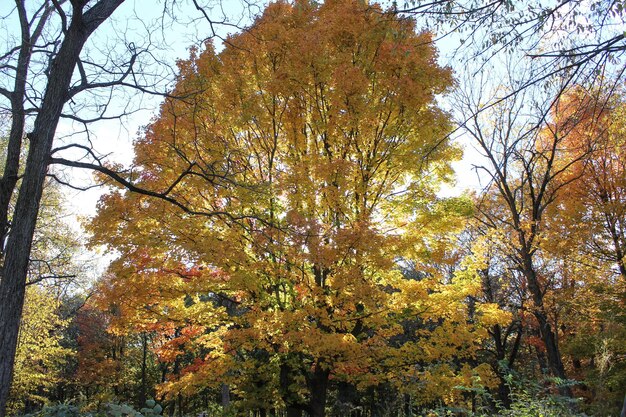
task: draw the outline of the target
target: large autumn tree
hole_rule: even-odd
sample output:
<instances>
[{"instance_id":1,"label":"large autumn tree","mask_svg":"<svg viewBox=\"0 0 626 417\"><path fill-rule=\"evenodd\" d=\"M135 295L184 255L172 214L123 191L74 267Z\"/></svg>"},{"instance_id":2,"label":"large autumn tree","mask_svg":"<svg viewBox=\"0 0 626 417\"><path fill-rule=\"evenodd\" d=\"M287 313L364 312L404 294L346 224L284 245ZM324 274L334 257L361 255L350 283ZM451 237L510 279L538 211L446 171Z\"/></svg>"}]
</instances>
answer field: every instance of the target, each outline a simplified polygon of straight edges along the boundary
<instances>
[{"instance_id":1,"label":"large autumn tree","mask_svg":"<svg viewBox=\"0 0 626 417\"><path fill-rule=\"evenodd\" d=\"M473 322L468 321L465 298L479 289L470 270L446 280L432 265L460 213L468 209L462 202L437 200L437 186L451 174L449 163L460 154L448 141L449 119L435 104L435 97L452 85L450 70L438 67L430 33L416 31L414 22L360 1L340 0L318 3L306 1L272 3L250 29L228 39L220 54L208 43L204 51L193 50L191 59L180 62L180 76L173 94L186 100L166 100L158 117L135 144L136 159L131 179L146 189L158 190L183 206L117 191L103 197L93 224L94 243L106 244L120 253L102 290L105 304L114 304L121 318L172 336L172 341L158 348L162 358L182 367L184 352L194 352L195 360L164 388L172 395L227 383L237 396L258 409L285 407L289 415L324 416L329 383L339 380L363 387L386 381L414 390L424 402L450 394L457 385L470 384L477 371L461 359L471 356L485 332L481 322L500 319L493 307L478 306ZM413 279L404 278L399 263L410 258L422 269ZM400 324L408 319L421 323L407 330ZM396 336L409 331L404 343Z\"/></svg>"},{"instance_id":2,"label":"large autumn tree","mask_svg":"<svg viewBox=\"0 0 626 417\"><path fill-rule=\"evenodd\" d=\"M624 150L625 146L624 114L625 108L623 92L595 86L589 89L579 86L561 96L554 110L554 124L562 133L569 127L567 122L578 113L577 122L571 129L564 144L562 160L578 160L561 180L565 185L564 192L560 193L555 205L548 213L553 231L550 250L551 262L558 265L561 291L556 300L562 323L564 352L570 355L574 374L584 379L591 389L583 393L602 405L594 412L599 415L611 409L615 410L623 399L623 392L625 384L624 341L626 334L626 317L624 313L626 269L624 263L626 213L623 206L626 201ZM612 401L614 406L607 408Z\"/></svg>"}]
</instances>

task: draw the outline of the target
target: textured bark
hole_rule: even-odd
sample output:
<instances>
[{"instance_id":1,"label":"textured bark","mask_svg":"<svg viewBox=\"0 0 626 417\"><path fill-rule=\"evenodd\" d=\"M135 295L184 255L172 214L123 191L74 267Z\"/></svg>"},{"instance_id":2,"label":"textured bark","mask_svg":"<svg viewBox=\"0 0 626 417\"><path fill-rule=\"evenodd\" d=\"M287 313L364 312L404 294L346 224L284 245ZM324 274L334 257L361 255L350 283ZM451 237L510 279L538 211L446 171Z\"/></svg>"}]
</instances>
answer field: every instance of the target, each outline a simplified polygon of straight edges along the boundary
<instances>
[{"instance_id":1,"label":"textured bark","mask_svg":"<svg viewBox=\"0 0 626 417\"><path fill-rule=\"evenodd\" d=\"M10 103L12 116L3 175L0 179L0 242L4 243L10 227L9 218L10 202L17 183L25 124L25 116L24 101L29 70L33 47L40 36L48 20L52 7L45 8L32 34L31 34L24 3L16 2L20 22L21 32L21 43L15 73L15 78L13 90L10 96ZM1 252L4 256L4 246Z\"/></svg>"},{"instance_id":2,"label":"textured bark","mask_svg":"<svg viewBox=\"0 0 626 417\"><path fill-rule=\"evenodd\" d=\"M24 300L28 265L43 187L47 171L53 140L62 109L68 97L68 91L73 73L83 46L90 35L125 0L102 0L83 13L84 2L75 2L71 21L57 55L51 62L47 86L40 109L35 119L33 131L27 136L30 143L25 169L16 204L11 228L6 243L5 259L1 269L0 294L0 417L4 417L12 378L18 335ZM10 183L8 177L2 186L7 188ZM23 123L15 125L15 129L23 129ZM14 99L23 101L24 97L16 97ZM14 163L16 161L7 161L7 166Z\"/></svg>"}]
</instances>

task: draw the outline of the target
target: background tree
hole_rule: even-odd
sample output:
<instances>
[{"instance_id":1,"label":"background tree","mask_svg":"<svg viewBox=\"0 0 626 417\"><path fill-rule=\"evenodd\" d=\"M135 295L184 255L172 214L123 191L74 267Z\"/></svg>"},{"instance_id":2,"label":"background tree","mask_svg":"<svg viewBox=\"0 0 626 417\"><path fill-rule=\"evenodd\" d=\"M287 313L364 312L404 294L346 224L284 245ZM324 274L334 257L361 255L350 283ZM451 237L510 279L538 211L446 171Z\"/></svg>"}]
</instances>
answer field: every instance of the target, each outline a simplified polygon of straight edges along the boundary
<instances>
[{"instance_id":1,"label":"background tree","mask_svg":"<svg viewBox=\"0 0 626 417\"><path fill-rule=\"evenodd\" d=\"M560 1L553 4L531 0L521 2L481 1L470 0L457 2L437 1L410 1L397 5L397 13L423 17L426 24L437 28L441 38L457 46L454 60L460 63L459 68L466 70L478 59L479 63L473 70L477 74L483 73L485 63L510 54L531 62L535 70L517 86L516 90L545 86L556 78L561 80L562 92L576 85L589 85L601 81L605 76L617 81L626 69L623 58L626 51L626 38L623 32L624 8L620 2L609 2L598 0L588 3L577 0ZM516 92L508 91L507 96Z\"/></svg>"},{"instance_id":2,"label":"background tree","mask_svg":"<svg viewBox=\"0 0 626 417\"><path fill-rule=\"evenodd\" d=\"M585 143L578 154L567 157L563 150L567 145L567 139L584 115L583 109L577 109L565 118L556 118L549 122L543 123L544 108L538 110L538 119L526 115L532 98L525 91L496 107L490 116L496 118L494 123L475 112L486 102L467 95L462 101L474 115L464 126L485 158L487 164L476 167L488 178L489 190L478 207L482 223L492 230L492 243L502 248L503 254L513 262L511 266L520 276L518 282L532 303L532 311L545 350L548 367L553 375L564 380L566 375L558 342L556 321L549 316L556 310L547 305L552 290L559 285L550 264L545 262L545 246L542 241L555 237L549 227L546 212L555 202L565 186L578 178L570 175L572 167L592 150L590 143ZM564 387L561 391L571 396L568 388ZM558 115L560 101L554 111Z\"/></svg>"},{"instance_id":3,"label":"background tree","mask_svg":"<svg viewBox=\"0 0 626 417\"><path fill-rule=\"evenodd\" d=\"M62 345L63 331L68 324L68 320L61 317L59 308L60 302L57 296L48 289L34 285L28 288L24 312L20 328L20 337L17 350L15 371L9 406L10 413L25 413L37 408L46 403L61 382L61 377L67 361L73 352Z\"/></svg>"},{"instance_id":4,"label":"background tree","mask_svg":"<svg viewBox=\"0 0 626 417\"><path fill-rule=\"evenodd\" d=\"M114 323L116 319L114 309L100 310L89 301L78 311L75 321L78 331L77 366L74 377L84 399L86 408L93 409L104 403L118 401L132 403L139 409L144 408L147 398L155 398L154 388L159 381L160 370L153 353L149 348L152 336L148 332L144 332L116 329Z\"/></svg>"},{"instance_id":5,"label":"background tree","mask_svg":"<svg viewBox=\"0 0 626 417\"><path fill-rule=\"evenodd\" d=\"M570 174L581 178L567 186L567 195L572 198L562 199L564 217L571 216L582 224L588 233L584 247L585 252L604 262L614 265L617 280L626 280L625 253L625 236L624 223L626 219L624 209L625 194L624 174L626 173L623 159L624 145L624 104L622 95L602 91L601 86L591 91L580 87L569 92L560 98L560 112L556 117L567 118L573 112L583 109L585 117L573 128L573 132L568 137L568 154L575 158L583 155ZM567 224L568 228L574 230L576 225ZM592 148L592 152L580 152Z\"/></svg>"},{"instance_id":6,"label":"background tree","mask_svg":"<svg viewBox=\"0 0 626 417\"><path fill-rule=\"evenodd\" d=\"M624 387L624 364L621 359L624 334L623 295L623 244L624 240L623 221L623 143L622 116L623 100L621 95L604 91L600 88L589 90L579 87L570 91L559 99L560 104L553 118L566 121L575 112L582 115L569 135L563 151L569 159L581 157L564 180L567 184L552 210L548 211L549 221L559 236L549 240L554 243L550 250L553 259L558 259L563 295L558 301L563 308L564 348L572 357L573 371L586 380L591 389L583 393L592 401L605 404L613 402L617 409ZM609 412L598 408L597 413Z\"/></svg>"}]
</instances>

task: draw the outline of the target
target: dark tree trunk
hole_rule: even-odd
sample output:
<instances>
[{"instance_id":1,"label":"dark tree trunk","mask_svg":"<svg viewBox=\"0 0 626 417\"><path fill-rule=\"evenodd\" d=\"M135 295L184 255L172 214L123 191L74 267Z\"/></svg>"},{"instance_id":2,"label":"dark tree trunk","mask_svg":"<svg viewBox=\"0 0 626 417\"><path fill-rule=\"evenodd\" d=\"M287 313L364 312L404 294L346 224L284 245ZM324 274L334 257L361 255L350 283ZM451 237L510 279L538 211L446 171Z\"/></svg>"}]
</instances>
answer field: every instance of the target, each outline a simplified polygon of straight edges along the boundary
<instances>
[{"instance_id":1,"label":"dark tree trunk","mask_svg":"<svg viewBox=\"0 0 626 417\"><path fill-rule=\"evenodd\" d=\"M228 408L230 405L230 400L231 402L230 396L230 392L229 385L225 384L221 384L221 404L224 409Z\"/></svg>"},{"instance_id":2,"label":"dark tree trunk","mask_svg":"<svg viewBox=\"0 0 626 417\"><path fill-rule=\"evenodd\" d=\"M0 246L4 255L4 243L10 228L9 219L10 204L17 182L24 134L25 118L24 102L30 62L32 57L32 48L39 38L48 21L53 7L49 6L45 8L32 34L31 34L24 4L16 2L20 19L21 33L21 44L16 67L14 88L10 97L11 115L11 126L8 141L3 175L0 179Z\"/></svg>"},{"instance_id":3,"label":"dark tree trunk","mask_svg":"<svg viewBox=\"0 0 626 417\"><path fill-rule=\"evenodd\" d=\"M64 104L68 98L68 91L72 76L84 44L91 34L125 0L101 0L83 14L82 10L75 9L71 21L57 55L51 62L47 86L39 112L36 117L33 131L28 136L30 143L25 169L14 212L12 226L6 242L6 253L0 277L0 417L4 417L12 378L20 323L24 301L28 265L35 227L52 145L56 129Z\"/></svg>"},{"instance_id":4,"label":"dark tree trunk","mask_svg":"<svg viewBox=\"0 0 626 417\"><path fill-rule=\"evenodd\" d=\"M142 352L141 375L141 382L139 395L138 402L138 408L140 409L146 405L147 397L147 350L148 342L146 333L143 333L141 337L142 343Z\"/></svg>"},{"instance_id":5,"label":"dark tree trunk","mask_svg":"<svg viewBox=\"0 0 626 417\"><path fill-rule=\"evenodd\" d=\"M525 242L522 242L523 273L526 278L533 302L533 314L538 321L540 336L545 347L549 369L553 376L563 380L567 379L558 344L557 337L551 326L545 309L544 300L544 294L532 262L532 256L526 248ZM569 386L559 386L559 391L561 395L572 397L573 393Z\"/></svg>"},{"instance_id":6,"label":"dark tree trunk","mask_svg":"<svg viewBox=\"0 0 626 417\"><path fill-rule=\"evenodd\" d=\"M404 417L412 417L413 415L412 409L413 409L412 405L411 396L408 394L404 394L403 397L403 413Z\"/></svg>"},{"instance_id":7,"label":"dark tree trunk","mask_svg":"<svg viewBox=\"0 0 626 417\"><path fill-rule=\"evenodd\" d=\"M496 363L491 365L498 376L500 381L497 390L497 395L496 397L498 401L503 407L508 408L510 405L510 390L506 383L503 373L508 372L508 369L501 369L501 363L506 357L506 337L503 337L502 333L502 329L500 325L495 325L490 332L490 333L494 342L496 353ZM490 408L494 411L497 409L496 404L490 400Z\"/></svg>"},{"instance_id":8,"label":"dark tree trunk","mask_svg":"<svg viewBox=\"0 0 626 417\"><path fill-rule=\"evenodd\" d=\"M280 372L279 376L280 380L280 390L281 396L285 404L287 417L302 417L304 405L301 401L297 392L293 391L292 387L294 384L294 379L293 375L294 369L286 363L282 363L280 367Z\"/></svg>"},{"instance_id":9,"label":"dark tree trunk","mask_svg":"<svg viewBox=\"0 0 626 417\"><path fill-rule=\"evenodd\" d=\"M308 413L310 417L325 417L325 410L328 387L328 383L330 372L322 367L318 361L315 366L313 373L308 377L308 383L310 394L308 409Z\"/></svg>"},{"instance_id":10,"label":"dark tree trunk","mask_svg":"<svg viewBox=\"0 0 626 417\"><path fill-rule=\"evenodd\" d=\"M168 414L169 417L174 417L177 407L177 399L179 404L179 410L180 408L180 394L177 398L170 400L170 408ZM174 362L173 369L172 371L173 375L178 376L180 371L180 365L181 360L180 356L177 356ZM175 329L175 337L180 337L180 328Z\"/></svg>"}]
</instances>

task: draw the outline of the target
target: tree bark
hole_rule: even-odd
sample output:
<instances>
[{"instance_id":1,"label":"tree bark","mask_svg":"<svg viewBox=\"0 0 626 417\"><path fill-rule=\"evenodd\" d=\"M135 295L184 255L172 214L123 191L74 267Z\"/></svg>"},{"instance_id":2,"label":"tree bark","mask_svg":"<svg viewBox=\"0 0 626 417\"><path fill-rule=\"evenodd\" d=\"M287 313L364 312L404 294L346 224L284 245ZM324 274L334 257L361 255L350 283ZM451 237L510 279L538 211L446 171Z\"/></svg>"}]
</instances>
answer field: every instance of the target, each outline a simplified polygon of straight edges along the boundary
<instances>
[{"instance_id":1,"label":"tree bark","mask_svg":"<svg viewBox=\"0 0 626 417\"><path fill-rule=\"evenodd\" d=\"M141 334L142 347L142 351L141 374L141 382L138 401L138 410L146 406L147 396L147 364L148 338L145 332Z\"/></svg>"},{"instance_id":2,"label":"tree bark","mask_svg":"<svg viewBox=\"0 0 626 417\"><path fill-rule=\"evenodd\" d=\"M101 0L84 13L82 9L74 9L71 21L57 55L51 62L46 90L40 109L36 117L33 130L28 136L30 143L25 169L14 212L12 226L6 242L6 253L0 276L0 364L0 417L4 417L12 379L20 323L24 301L28 264L39 207L54 137L63 106L68 98L68 91L74 70L85 42L97 27L112 14L124 0ZM79 6L84 7L83 1Z\"/></svg>"},{"instance_id":3,"label":"tree bark","mask_svg":"<svg viewBox=\"0 0 626 417\"><path fill-rule=\"evenodd\" d=\"M323 368L319 362L315 364L314 372L309 376L308 381L310 395L308 409L308 413L310 417L325 417L325 411L326 401L330 371Z\"/></svg>"},{"instance_id":4,"label":"tree bark","mask_svg":"<svg viewBox=\"0 0 626 417\"><path fill-rule=\"evenodd\" d=\"M26 13L25 5L21 2L16 3L20 21L21 37L21 43L16 67L14 87L10 96L11 116L11 126L7 145L5 162L3 175L0 179L0 239L3 255L4 253L4 244L10 227L9 220L10 202L16 187L20 163L25 123L25 113L24 104L30 63L32 56L33 46L38 40L51 14L52 6L48 6L44 9L32 34L30 32L30 27Z\"/></svg>"},{"instance_id":5,"label":"tree bark","mask_svg":"<svg viewBox=\"0 0 626 417\"><path fill-rule=\"evenodd\" d=\"M533 314L538 321L540 334L546 350L548 365L553 376L563 380L567 379L558 344L556 335L552 329L545 309L543 293L539 281L532 263L532 258L529 252L524 250L522 254L523 258L523 273L527 280L529 290L532 296L533 302ZM559 386L558 388L561 395L572 397L573 395L570 386Z\"/></svg>"}]
</instances>

